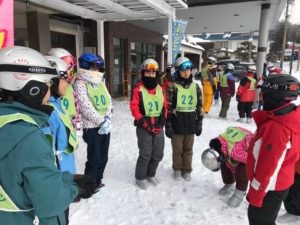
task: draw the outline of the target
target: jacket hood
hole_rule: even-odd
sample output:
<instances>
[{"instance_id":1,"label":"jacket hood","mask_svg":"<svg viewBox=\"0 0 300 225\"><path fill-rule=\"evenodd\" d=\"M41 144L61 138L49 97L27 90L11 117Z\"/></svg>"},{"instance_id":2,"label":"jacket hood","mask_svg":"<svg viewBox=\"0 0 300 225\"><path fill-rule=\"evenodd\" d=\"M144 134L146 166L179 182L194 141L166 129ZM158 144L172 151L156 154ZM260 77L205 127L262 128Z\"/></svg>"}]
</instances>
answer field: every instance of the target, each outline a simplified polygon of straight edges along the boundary
<instances>
[{"instance_id":1,"label":"jacket hood","mask_svg":"<svg viewBox=\"0 0 300 225\"><path fill-rule=\"evenodd\" d=\"M253 117L257 125L260 125L271 120L275 121L288 128L297 134L300 134L300 106L296 106L293 104L289 103L285 105L271 111L266 111L262 110L253 112Z\"/></svg>"},{"instance_id":2,"label":"jacket hood","mask_svg":"<svg viewBox=\"0 0 300 225\"><path fill-rule=\"evenodd\" d=\"M25 114L31 117L39 126L30 125L26 122L20 120L19 122L9 123L0 128L0 139L1 143L0 154L0 160L15 147L18 143L22 141L23 138L29 134L38 130L47 123L49 117L46 113L33 109L18 102L6 103L2 102L0 105L0 116L18 113Z\"/></svg>"}]
</instances>

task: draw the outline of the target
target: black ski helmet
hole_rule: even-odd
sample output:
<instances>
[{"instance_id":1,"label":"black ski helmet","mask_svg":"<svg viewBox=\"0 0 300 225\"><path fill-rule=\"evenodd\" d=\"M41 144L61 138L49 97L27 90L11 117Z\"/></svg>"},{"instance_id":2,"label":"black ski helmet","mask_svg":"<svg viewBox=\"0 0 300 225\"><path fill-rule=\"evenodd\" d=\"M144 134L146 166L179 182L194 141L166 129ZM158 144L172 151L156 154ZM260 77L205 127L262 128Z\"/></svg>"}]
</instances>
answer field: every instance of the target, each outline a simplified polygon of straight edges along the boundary
<instances>
[{"instance_id":1,"label":"black ski helmet","mask_svg":"<svg viewBox=\"0 0 300 225\"><path fill-rule=\"evenodd\" d=\"M299 94L299 86L300 84L298 80L294 77L290 75L286 74L276 74L272 75L269 75L263 82L260 86L261 87L263 102L263 109L269 111L281 106L291 101L296 100Z\"/></svg>"}]
</instances>

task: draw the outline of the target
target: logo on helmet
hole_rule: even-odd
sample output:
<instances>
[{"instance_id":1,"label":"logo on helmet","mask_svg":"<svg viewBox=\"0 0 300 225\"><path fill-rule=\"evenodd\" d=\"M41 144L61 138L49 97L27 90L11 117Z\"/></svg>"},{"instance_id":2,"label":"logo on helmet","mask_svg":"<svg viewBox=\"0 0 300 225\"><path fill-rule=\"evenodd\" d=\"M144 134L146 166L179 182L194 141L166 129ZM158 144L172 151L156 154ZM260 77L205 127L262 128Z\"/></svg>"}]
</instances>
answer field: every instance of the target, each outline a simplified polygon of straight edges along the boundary
<instances>
[{"instance_id":1,"label":"logo on helmet","mask_svg":"<svg viewBox=\"0 0 300 225\"><path fill-rule=\"evenodd\" d=\"M45 73L46 71L46 69L39 67L30 67L29 70L30 72L35 73Z\"/></svg>"}]
</instances>

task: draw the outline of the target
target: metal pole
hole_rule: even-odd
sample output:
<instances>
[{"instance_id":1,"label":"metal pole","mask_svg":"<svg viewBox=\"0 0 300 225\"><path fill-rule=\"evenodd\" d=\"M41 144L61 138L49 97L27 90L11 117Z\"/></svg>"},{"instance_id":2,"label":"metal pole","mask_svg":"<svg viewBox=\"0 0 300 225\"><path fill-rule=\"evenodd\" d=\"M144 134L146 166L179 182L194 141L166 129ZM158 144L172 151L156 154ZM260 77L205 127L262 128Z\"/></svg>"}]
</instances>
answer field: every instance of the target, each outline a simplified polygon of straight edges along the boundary
<instances>
[{"instance_id":1,"label":"metal pole","mask_svg":"<svg viewBox=\"0 0 300 225\"><path fill-rule=\"evenodd\" d=\"M295 30L294 34L294 38L292 48L292 52L290 62L290 69L289 73L291 76L292 72L293 62L294 51L296 39L297 31Z\"/></svg>"},{"instance_id":2,"label":"metal pole","mask_svg":"<svg viewBox=\"0 0 300 225\"><path fill-rule=\"evenodd\" d=\"M289 8L290 0L287 0L286 12L285 19L284 28L283 37L282 44L281 55L280 66L282 70L283 68L284 55L286 44L286 39L288 26L289 12L288 14Z\"/></svg>"}]
</instances>

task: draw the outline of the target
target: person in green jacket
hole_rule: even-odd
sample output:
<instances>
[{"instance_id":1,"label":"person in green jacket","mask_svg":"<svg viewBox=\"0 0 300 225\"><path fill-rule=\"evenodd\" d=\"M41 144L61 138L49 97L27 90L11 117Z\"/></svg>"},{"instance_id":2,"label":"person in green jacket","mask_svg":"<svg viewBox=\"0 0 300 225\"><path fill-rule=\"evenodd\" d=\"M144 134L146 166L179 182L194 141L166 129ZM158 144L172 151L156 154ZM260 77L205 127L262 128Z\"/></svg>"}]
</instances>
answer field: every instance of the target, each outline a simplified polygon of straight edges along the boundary
<instances>
[{"instance_id":1,"label":"person in green jacket","mask_svg":"<svg viewBox=\"0 0 300 225\"><path fill-rule=\"evenodd\" d=\"M30 225L39 223L39 225L66 225L64 211L73 201L91 197L96 191L96 182L90 178L83 175L73 175L68 172L60 172L55 164L55 158L51 147L46 137L40 129L48 120L53 107L46 105L50 96L50 91L51 79L57 77L57 71L42 54L32 49L24 47L10 47L8 48L0 49L0 88L2 98L0 104L0 140L1 144L0 153L0 218L1 224L14 225Z\"/></svg>"}]
</instances>

